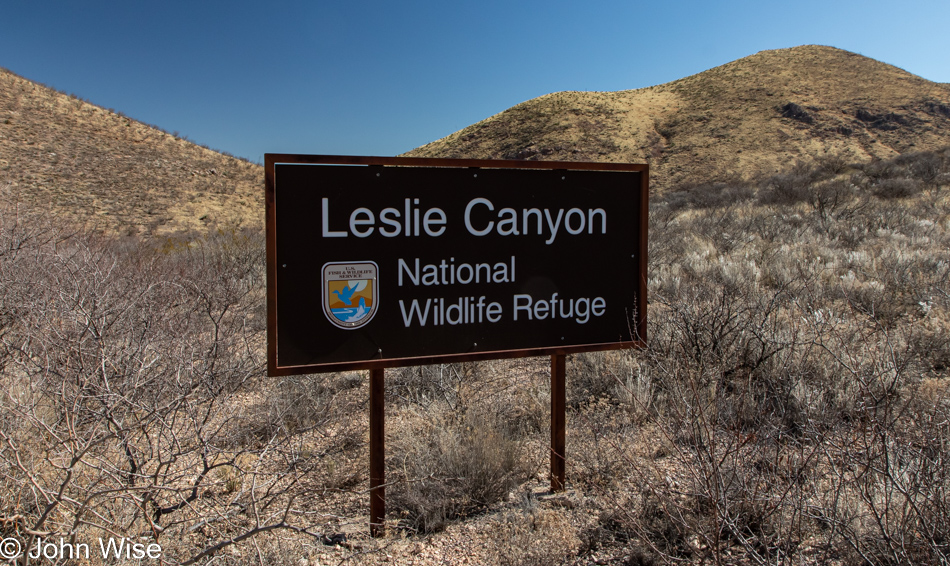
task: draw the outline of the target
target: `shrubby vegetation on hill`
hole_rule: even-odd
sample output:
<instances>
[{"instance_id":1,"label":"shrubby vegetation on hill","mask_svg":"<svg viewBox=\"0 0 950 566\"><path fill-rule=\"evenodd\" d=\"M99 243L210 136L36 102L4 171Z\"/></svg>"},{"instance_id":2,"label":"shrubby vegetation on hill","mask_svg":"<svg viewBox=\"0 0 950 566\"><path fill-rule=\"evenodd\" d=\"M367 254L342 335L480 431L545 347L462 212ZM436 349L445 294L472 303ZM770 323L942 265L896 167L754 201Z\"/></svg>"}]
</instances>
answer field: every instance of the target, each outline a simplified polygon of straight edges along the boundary
<instances>
[{"instance_id":1,"label":"shrubby vegetation on hill","mask_svg":"<svg viewBox=\"0 0 950 566\"><path fill-rule=\"evenodd\" d=\"M547 360L522 360L407 368L387 372L391 536L377 541L366 536L365 394L360 373L270 379L263 377L263 245L257 233L227 233L157 244L76 233L4 200L0 209L0 526L3 536L87 538L106 534L160 541L170 561L293 564L302 557L357 563L451 563L456 556L491 564L825 564L948 563L950 555L950 149L867 163L836 157L798 166L758 182L681 187L651 202L648 349L572 356L568 368L568 496L540 496L546 481L549 397ZM440 545L460 525L471 526L463 541ZM424 535L432 544L422 551L411 542Z\"/></svg>"},{"instance_id":2,"label":"shrubby vegetation on hill","mask_svg":"<svg viewBox=\"0 0 950 566\"><path fill-rule=\"evenodd\" d=\"M950 555L950 462L946 447L950 437L950 206L950 151L906 155L890 161L853 165L838 159L802 166L750 186L726 184L674 192L651 209L650 304L650 348L631 357L623 393L641 425L636 432L616 431L632 441L616 443L617 452L636 482L621 480L632 488L628 505L612 510L620 530L658 558L763 563L814 561L876 564L945 563ZM653 446L646 455L633 450L645 427L653 434Z\"/></svg>"}]
</instances>

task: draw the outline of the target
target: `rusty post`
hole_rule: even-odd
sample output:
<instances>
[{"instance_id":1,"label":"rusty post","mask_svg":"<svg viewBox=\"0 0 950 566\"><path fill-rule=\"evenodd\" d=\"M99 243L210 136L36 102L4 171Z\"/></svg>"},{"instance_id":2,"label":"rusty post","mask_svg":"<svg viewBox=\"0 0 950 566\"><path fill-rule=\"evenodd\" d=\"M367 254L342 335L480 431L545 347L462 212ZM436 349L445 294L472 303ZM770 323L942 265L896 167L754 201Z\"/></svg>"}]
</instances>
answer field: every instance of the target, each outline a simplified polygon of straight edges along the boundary
<instances>
[{"instance_id":1,"label":"rusty post","mask_svg":"<svg viewBox=\"0 0 950 566\"><path fill-rule=\"evenodd\" d=\"M370 374L370 393L369 397L370 411L369 438L370 464L370 532L373 537L382 536L384 532L384 522L386 509L385 500L385 447L384 436L385 430L384 369L371 369Z\"/></svg>"},{"instance_id":2,"label":"rusty post","mask_svg":"<svg viewBox=\"0 0 950 566\"><path fill-rule=\"evenodd\" d=\"M552 492L563 490L565 485L565 452L566 436L565 432L566 424L565 358L565 354L553 354L551 358L551 462L550 484Z\"/></svg>"}]
</instances>

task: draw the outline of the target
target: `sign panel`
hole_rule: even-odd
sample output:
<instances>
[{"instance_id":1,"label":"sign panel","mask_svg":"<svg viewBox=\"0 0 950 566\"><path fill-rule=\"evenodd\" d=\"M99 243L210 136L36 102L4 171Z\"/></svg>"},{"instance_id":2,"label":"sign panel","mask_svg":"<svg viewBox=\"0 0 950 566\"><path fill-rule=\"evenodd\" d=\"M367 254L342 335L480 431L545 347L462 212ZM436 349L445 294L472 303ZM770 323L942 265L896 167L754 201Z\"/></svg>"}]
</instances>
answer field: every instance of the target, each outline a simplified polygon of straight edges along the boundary
<instances>
[{"instance_id":1,"label":"sign panel","mask_svg":"<svg viewBox=\"0 0 950 566\"><path fill-rule=\"evenodd\" d=\"M647 171L646 165L281 155L265 156L267 195L268 304L268 367L270 375L423 364L443 360L468 360L629 347L645 338Z\"/></svg>"}]
</instances>

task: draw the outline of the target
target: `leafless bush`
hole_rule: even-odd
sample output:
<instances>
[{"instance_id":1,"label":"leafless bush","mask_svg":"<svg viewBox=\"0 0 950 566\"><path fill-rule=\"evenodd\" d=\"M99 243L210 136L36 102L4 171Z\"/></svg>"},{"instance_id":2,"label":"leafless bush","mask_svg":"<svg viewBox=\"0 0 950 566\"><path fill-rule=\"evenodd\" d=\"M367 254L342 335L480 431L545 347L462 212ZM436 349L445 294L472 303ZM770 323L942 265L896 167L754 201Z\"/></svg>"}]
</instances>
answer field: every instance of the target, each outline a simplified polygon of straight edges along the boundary
<instances>
[{"instance_id":1,"label":"leafless bush","mask_svg":"<svg viewBox=\"0 0 950 566\"><path fill-rule=\"evenodd\" d=\"M799 162L788 172L775 175L764 184L764 188L759 195L759 199L766 204L788 205L808 200L811 185L821 178L821 171L804 162Z\"/></svg>"},{"instance_id":2,"label":"leafless bush","mask_svg":"<svg viewBox=\"0 0 950 566\"><path fill-rule=\"evenodd\" d=\"M616 359L617 354L613 352L606 353L598 352L581 354L569 357L566 373L570 378L567 383L567 402L575 408L582 404L602 400L617 400L618 380L625 379L616 373L620 366Z\"/></svg>"},{"instance_id":3,"label":"leafless bush","mask_svg":"<svg viewBox=\"0 0 950 566\"><path fill-rule=\"evenodd\" d=\"M823 156L817 159L817 165L820 170L831 175L838 175L844 172L853 164L855 160L853 155L849 153L834 152Z\"/></svg>"},{"instance_id":4,"label":"leafless bush","mask_svg":"<svg viewBox=\"0 0 950 566\"><path fill-rule=\"evenodd\" d=\"M567 401L572 408L578 409L587 404L606 403L620 406L628 411L628 416L637 422L645 420L652 414L655 394L653 381L646 368L636 363L630 351L607 351L581 354L569 358L567 373L570 377L567 383Z\"/></svg>"},{"instance_id":5,"label":"leafless bush","mask_svg":"<svg viewBox=\"0 0 950 566\"><path fill-rule=\"evenodd\" d=\"M874 160L863 167L864 174L873 181L892 178L899 176L902 168L898 162L894 160Z\"/></svg>"},{"instance_id":6,"label":"leafless bush","mask_svg":"<svg viewBox=\"0 0 950 566\"><path fill-rule=\"evenodd\" d=\"M831 218L838 219L846 215L854 214L854 207L849 205L855 201L854 185L845 179L835 179L828 182L817 184L810 191L808 202L823 220Z\"/></svg>"},{"instance_id":7,"label":"leafless bush","mask_svg":"<svg viewBox=\"0 0 950 566\"><path fill-rule=\"evenodd\" d=\"M874 194L879 197L885 199L904 198L912 196L920 192L923 188L920 182L915 179L899 177L900 178L887 178L883 179L874 185Z\"/></svg>"},{"instance_id":8,"label":"leafless bush","mask_svg":"<svg viewBox=\"0 0 950 566\"><path fill-rule=\"evenodd\" d=\"M286 436L307 433L317 428L327 426L332 418L339 415L332 409L339 387L347 387L348 383L335 379L336 375L315 374L283 377L264 387L262 398L248 404L242 411L242 419L237 422L232 440L235 446L260 444L278 435Z\"/></svg>"},{"instance_id":9,"label":"leafless bush","mask_svg":"<svg viewBox=\"0 0 950 566\"><path fill-rule=\"evenodd\" d=\"M941 179L941 174L947 170L946 155L942 160L940 154L935 152L926 152L919 155L909 166L912 177L916 179L927 186L934 187L938 184Z\"/></svg>"},{"instance_id":10,"label":"leafless bush","mask_svg":"<svg viewBox=\"0 0 950 566\"><path fill-rule=\"evenodd\" d=\"M710 184L704 184L688 187L682 187L665 198L666 204L675 210L687 208L695 208L700 209L726 206L750 200L755 196L753 188L747 183L737 181L729 183L722 182Z\"/></svg>"},{"instance_id":11,"label":"leafless bush","mask_svg":"<svg viewBox=\"0 0 950 566\"><path fill-rule=\"evenodd\" d=\"M262 251L258 233L217 234L164 253L134 241L120 241L83 234L69 234L23 216L7 200L0 211L0 276L2 280L0 347L2 391L0 413L0 513L6 532L20 536L27 547L37 537L60 537L73 542L93 536L145 537L164 544L167 558L189 564L257 534L275 529L306 530L295 511L294 501L307 492L300 482L321 458L305 452L286 433L289 414L304 415L301 409L273 411L253 446L236 440L246 433L242 411L260 388L262 373ZM313 420L295 424L295 430L320 424Z\"/></svg>"}]
</instances>

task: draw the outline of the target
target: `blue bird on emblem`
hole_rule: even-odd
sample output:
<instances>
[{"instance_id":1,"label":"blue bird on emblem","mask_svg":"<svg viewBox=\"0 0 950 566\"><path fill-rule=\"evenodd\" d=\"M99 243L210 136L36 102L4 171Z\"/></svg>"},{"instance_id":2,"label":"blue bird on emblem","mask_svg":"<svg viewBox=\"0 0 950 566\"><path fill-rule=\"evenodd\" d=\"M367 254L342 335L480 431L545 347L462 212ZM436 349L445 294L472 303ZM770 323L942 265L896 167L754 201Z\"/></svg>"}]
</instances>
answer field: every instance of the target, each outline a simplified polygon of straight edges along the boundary
<instances>
[{"instance_id":1,"label":"blue bird on emblem","mask_svg":"<svg viewBox=\"0 0 950 566\"><path fill-rule=\"evenodd\" d=\"M360 280L362 281L350 282L345 289L341 292L338 290L333 290L332 293L336 294L339 300L343 302L347 305L352 306L351 300L354 293L363 289L366 287L366 281Z\"/></svg>"}]
</instances>

